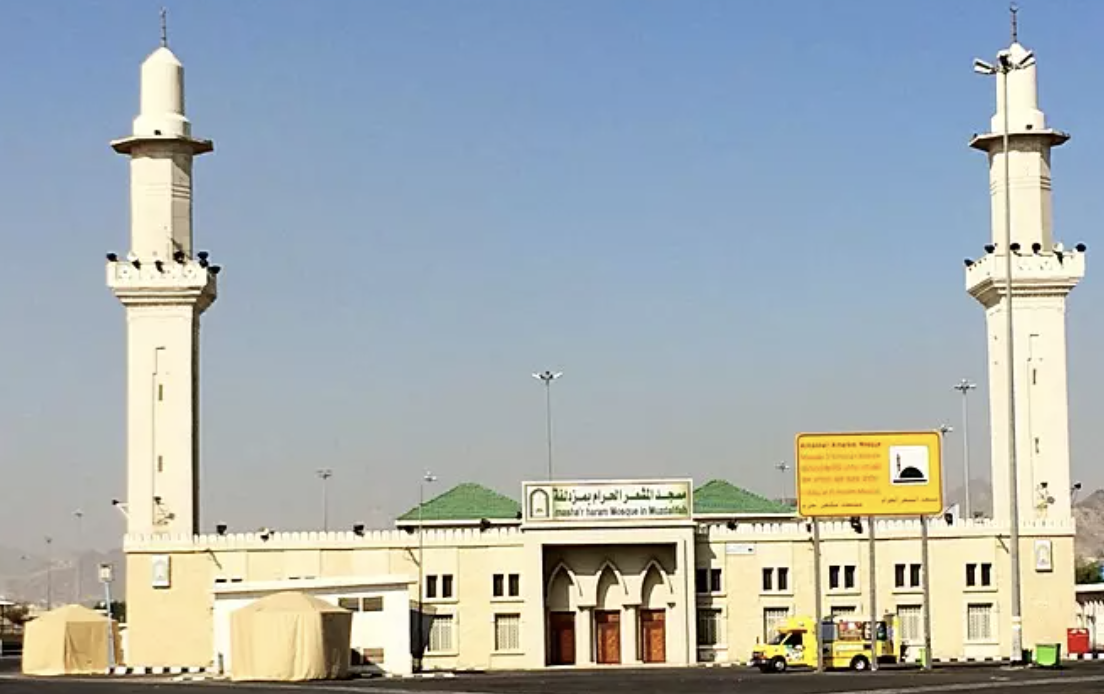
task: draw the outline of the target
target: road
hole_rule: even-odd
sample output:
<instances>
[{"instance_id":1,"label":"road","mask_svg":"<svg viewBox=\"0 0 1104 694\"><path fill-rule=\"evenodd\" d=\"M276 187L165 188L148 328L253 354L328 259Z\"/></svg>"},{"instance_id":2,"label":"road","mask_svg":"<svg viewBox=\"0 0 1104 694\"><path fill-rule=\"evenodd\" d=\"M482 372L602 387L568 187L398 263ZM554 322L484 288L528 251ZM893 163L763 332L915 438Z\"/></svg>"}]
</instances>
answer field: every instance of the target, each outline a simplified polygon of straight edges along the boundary
<instances>
[{"instance_id":1,"label":"road","mask_svg":"<svg viewBox=\"0 0 1104 694\"><path fill-rule=\"evenodd\" d=\"M309 691L318 694L546 694L714 694L731 692L737 694L929 694L964 692L1020 692L1024 694L1094 694L1104 691L1104 665L1085 662L1054 671L1032 669L1010 670L994 667L970 667L939 669L933 672L909 671L884 671L877 673L854 673L765 675L758 672L732 668L704 669L619 669L595 671L548 671L537 673L500 673L460 675L450 679L382 679L296 684L233 684L219 681L175 682L165 678L26 679L11 674L0 676L0 694L153 694L228 694L238 692L284 694Z\"/></svg>"}]
</instances>

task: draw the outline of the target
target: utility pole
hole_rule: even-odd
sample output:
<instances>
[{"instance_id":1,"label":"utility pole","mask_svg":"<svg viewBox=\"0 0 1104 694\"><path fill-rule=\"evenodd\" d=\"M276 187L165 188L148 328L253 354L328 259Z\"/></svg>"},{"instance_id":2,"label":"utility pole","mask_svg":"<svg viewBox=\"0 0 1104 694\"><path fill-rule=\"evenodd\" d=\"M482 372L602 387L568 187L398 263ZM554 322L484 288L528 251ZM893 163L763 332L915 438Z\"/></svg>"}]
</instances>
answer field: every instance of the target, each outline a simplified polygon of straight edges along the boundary
<instances>
[{"instance_id":1,"label":"utility pole","mask_svg":"<svg viewBox=\"0 0 1104 694\"><path fill-rule=\"evenodd\" d=\"M546 421L547 443L547 480L552 482L554 473L553 462L552 416L551 386L552 382L562 376L563 372L553 372L546 370L542 372L532 374L533 377L544 382L546 393Z\"/></svg>"},{"instance_id":2,"label":"utility pole","mask_svg":"<svg viewBox=\"0 0 1104 694\"><path fill-rule=\"evenodd\" d=\"M965 515L967 519L973 518L972 507L970 461L969 430L969 416L968 397L969 391L976 388L975 384L964 378L952 388L962 393L963 458L964 480L964 497Z\"/></svg>"},{"instance_id":3,"label":"utility pole","mask_svg":"<svg viewBox=\"0 0 1104 694\"><path fill-rule=\"evenodd\" d=\"M325 468L316 470L317 475L322 481L322 495L323 517L323 530L328 532L328 481L333 475L332 469Z\"/></svg>"}]
</instances>

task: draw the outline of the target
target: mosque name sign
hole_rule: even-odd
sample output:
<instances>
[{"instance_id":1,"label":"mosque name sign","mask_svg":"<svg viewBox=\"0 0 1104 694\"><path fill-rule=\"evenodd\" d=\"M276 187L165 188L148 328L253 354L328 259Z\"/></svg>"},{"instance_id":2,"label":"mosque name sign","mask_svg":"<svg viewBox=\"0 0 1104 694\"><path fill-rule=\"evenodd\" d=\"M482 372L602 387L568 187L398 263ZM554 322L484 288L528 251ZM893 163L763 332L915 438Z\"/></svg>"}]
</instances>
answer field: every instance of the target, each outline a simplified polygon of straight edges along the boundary
<instances>
[{"instance_id":1,"label":"mosque name sign","mask_svg":"<svg viewBox=\"0 0 1104 694\"><path fill-rule=\"evenodd\" d=\"M687 480L647 481L526 483L524 487L525 519L529 523L600 522L680 520L690 520L692 516L692 482Z\"/></svg>"}]
</instances>

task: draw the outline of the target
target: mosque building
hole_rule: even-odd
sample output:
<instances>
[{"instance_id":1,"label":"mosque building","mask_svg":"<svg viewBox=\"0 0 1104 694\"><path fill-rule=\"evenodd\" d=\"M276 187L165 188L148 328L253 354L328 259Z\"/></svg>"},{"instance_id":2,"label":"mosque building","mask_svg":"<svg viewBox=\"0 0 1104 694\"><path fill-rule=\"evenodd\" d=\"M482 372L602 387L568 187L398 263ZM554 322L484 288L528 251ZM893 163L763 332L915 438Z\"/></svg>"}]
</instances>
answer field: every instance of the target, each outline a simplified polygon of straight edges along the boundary
<instances>
[{"instance_id":1,"label":"mosque building","mask_svg":"<svg viewBox=\"0 0 1104 694\"><path fill-rule=\"evenodd\" d=\"M415 669L525 669L634 663L741 664L786 616L814 615L818 582L825 615L867 615L873 570L880 612L896 613L904 643L923 643L921 575L930 577L932 655L937 659L1007 659L1012 644L1007 445L1004 352L1003 224L1004 124L1008 121L1014 278L1019 516L1024 645L1063 641L1074 616L1074 526L1070 506L1064 298L1084 274L1083 248L1065 249L1052 237L1050 151L1069 137L1049 127L1037 104L1035 64L1007 75L1008 113L999 106L991 131L970 143L989 155L994 237L985 255L966 267L968 291L985 307L988 333L995 511L992 519L932 518L928 567L921 566L920 520L912 517L877 520L877 570L868 560L865 522L820 521L821 577L815 578L810 523L792 510L719 479L696 485L691 479L540 481L525 483L516 500L475 484L461 484L399 517L393 530L234 533L204 524L199 511L199 331L201 315L217 300L219 268L192 241L192 176L195 157L213 151L213 142L195 136L185 112L183 66L164 41L141 66L140 110L130 135L111 144L131 161L131 236L128 254L108 254L107 283L126 310L127 492L125 501L128 623L125 661L130 667L231 669L230 612L266 594L296 589L353 611L352 647L364 664L401 675ZM1008 53L1018 61L1027 51L1014 40Z\"/></svg>"}]
</instances>

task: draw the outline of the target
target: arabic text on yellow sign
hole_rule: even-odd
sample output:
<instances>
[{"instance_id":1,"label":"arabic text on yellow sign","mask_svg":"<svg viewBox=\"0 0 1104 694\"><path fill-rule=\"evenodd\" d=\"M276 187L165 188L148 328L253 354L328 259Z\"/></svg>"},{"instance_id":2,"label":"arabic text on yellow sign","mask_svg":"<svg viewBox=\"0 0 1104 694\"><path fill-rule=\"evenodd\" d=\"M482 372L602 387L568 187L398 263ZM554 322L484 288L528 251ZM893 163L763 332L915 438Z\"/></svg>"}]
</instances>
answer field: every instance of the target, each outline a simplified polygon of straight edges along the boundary
<instances>
[{"instance_id":1,"label":"arabic text on yellow sign","mask_svg":"<svg viewBox=\"0 0 1104 694\"><path fill-rule=\"evenodd\" d=\"M943 509L941 470L941 434L937 431L864 433L800 434L796 440L796 463L798 510L805 517L831 517L939 514Z\"/></svg>"}]
</instances>

